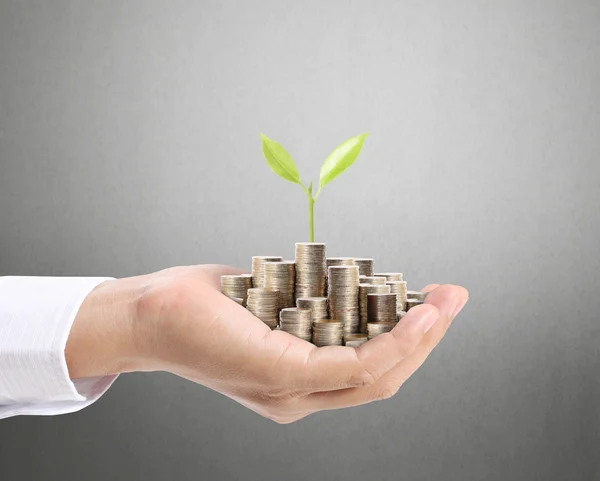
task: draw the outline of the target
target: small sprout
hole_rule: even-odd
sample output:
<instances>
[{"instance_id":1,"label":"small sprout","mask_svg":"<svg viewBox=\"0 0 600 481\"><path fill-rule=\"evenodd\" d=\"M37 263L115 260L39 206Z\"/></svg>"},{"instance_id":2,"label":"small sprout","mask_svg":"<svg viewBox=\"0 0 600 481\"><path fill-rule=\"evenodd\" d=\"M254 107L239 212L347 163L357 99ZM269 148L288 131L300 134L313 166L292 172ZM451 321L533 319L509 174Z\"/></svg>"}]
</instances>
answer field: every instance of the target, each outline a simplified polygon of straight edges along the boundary
<instances>
[{"instance_id":1,"label":"small sprout","mask_svg":"<svg viewBox=\"0 0 600 481\"><path fill-rule=\"evenodd\" d=\"M302 183L296 166L290 155L283 146L261 133L262 151L267 163L273 172L290 182L300 185L308 199L309 221L309 236L310 242L314 242L314 205L323 187L335 179L350 167L355 161L360 153L366 137L370 134L366 133L351 138L339 145L327 158L322 165L320 173L319 186L317 192L313 197L313 182L309 184L308 188Z\"/></svg>"}]
</instances>

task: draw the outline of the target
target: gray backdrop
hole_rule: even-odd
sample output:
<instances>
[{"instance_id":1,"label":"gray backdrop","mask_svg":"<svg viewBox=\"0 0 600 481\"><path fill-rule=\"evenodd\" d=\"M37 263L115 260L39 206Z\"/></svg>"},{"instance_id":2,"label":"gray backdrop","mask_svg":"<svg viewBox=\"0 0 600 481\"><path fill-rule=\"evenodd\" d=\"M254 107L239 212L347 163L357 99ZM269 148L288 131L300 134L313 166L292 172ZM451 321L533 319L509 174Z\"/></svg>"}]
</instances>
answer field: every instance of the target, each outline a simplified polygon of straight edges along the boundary
<instances>
[{"instance_id":1,"label":"gray backdrop","mask_svg":"<svg viewBox=\"0 0 600 481\"><path fill-rule=\"evenodd\" d=\"M600 4L596 1L259 1L0 1L0 274L131 276L178 264L224 263L248 267L253 254L293 255L293 243L307 238L305 197L299 188L276 177L261 159L259 132L282 142L295 157L304 180L316 180L322 160L340 141L364 131L372 132L356 165L324 190L316 207L316 240L327 241L330 255L375 256L378 270L401 269L414 289L430 282L465 284L472 300L425 366L391 400L349 410L321 413L289 426L279 426L207 389L165 374L124 375L98 403L78 414L46 418L16 418L0 422L0 479L87 480L307 479L600 480L599 350L600 192Z\"/></svg>"}]
</instances>

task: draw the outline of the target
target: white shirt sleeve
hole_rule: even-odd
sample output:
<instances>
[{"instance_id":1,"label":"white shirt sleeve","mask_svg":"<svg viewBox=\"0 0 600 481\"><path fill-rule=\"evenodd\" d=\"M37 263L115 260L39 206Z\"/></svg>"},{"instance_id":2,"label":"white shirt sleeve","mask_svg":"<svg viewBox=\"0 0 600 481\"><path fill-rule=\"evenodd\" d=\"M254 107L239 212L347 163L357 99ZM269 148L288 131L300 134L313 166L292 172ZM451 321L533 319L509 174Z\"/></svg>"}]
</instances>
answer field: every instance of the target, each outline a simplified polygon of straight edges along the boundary
<instances>
[{"instance_id":1,"label":"white shirt sleeve","mask_svg":"<svg viewBox=\"0 0 600 481\"><path fill-rule=\"evenodd\" d=\"M38 277L9 277L0 277L0 419L18 415L53 415L75 412L93 403L107 391L117 376L99 377L72 381L69 377L65 356L65 348L72 324L81 305L89 293L99 284L112 278Z\"/></svg>"}]
</instances>

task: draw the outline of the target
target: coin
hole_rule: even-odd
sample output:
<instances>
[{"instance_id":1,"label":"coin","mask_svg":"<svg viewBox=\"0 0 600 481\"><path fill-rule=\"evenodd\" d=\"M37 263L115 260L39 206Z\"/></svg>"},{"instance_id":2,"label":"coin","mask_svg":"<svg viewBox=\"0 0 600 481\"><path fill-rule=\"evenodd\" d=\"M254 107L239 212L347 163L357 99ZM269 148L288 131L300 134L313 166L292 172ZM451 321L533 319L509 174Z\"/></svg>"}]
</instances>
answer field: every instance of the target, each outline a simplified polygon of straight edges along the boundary
<instances>
[{"instance_id":1,"label":"coin","mask_svg":"<svg viewBox=\"0 0 600 481\"><path fill-rule=\"evenodd\" d=\"M343 322L341 321L330 319L325 319L313 322L312 335L312 342L317 346L321 347L321 346L342 345L344 328Z\"/></svg>"},{"instance_id":2,"label":"coin","mask_svg":"<svg viewBox=\"0 0 600 481\"><path fill-rule=\"evenodd\" d=\"M367 310L368 322L396 322L397 315L396 300L396 295L391 293L382 293L380 294L367 294Z\"/></svg>"},{"instance_id":3,"label":"coin","mask_svg":"<svg viewBox=\"0 0 600 481\"><path fill-rule=\"evenodd\" d=\"M241 305L243 305L244 299L242 298L234 297L230 297L230 299L231 299L237 303Z\"/></svg>"},{"instance_id":4,"label":"coin","mask_svg":"<svg viewBox=\"0 0 600 481\"><path fill-rule=\"evenodd\" d=\"M387 281L402 281L403 279L403 275L402 273L394 272L388 272L386 273L375 273L374 276L379 276L386 277Z\"/></svg>"},{"instance_id":5,"label":"coin","mask_svg":"<svg viewBox=\"0 0 600 481\"><path fill-rule=\"evenodd\" d=\"M332 266L328 268L328 289L329 311L329 317L343 322L345 333L357 333L359 328L360 321L358 296L359 290L359 270L358 266Z\"/></svg>"},{"instance_id":6,"label":"coin","mask_svg":"<svg viewBox=\"0 0 600 481\"><path fill-rule=\"evenodd\" d=\"M390 292L396 294L397 298L397 310L404 310L406 306L407 296L407 281L387 281L386 284L391 288Z\"/></svg>"},{"instance_id":7,"label":"coin","mask_svg":"<svg viewBox=\"0 0 600 481\"><path fill-rule=\"evenodd\" d=\"M260 319L272 329L278 326L278 318L280 298L280 294L277 289L269 288L250 288L248 292L247 309L254 315Z\"/></svg>"},{"instance_id":8,"label":"coin","mask_svg":"<svg viewBox=\"0 0 600 481\"><path fill-rule=\"evenodd\" d=\"M221 292L231 298L243 298L242 305L246 307L247 295L247 290L252 287L252 278L251 274L240 274L238 275L225 275L221 276Z\"/></svg>"},{"instance_id":9,"label":"coin","mask_svg":"<svg viewBox=\"0 0 600 481\"><path fill-rule=\"evenodd\" d=\"M311 317L313 322L319 320L328 318L328 306L326 297L311 297L307 298L296 298L296 306L299 308L307 308L311 310Z\"/></svg>"},{"instance_id":10,"label":"coin","mask_svg":"<svg viewBox=\"0 0 600 481\"><path fill-rule=\"evenodd\" d=\"M279 262L283 260L283 258L278 256L252 256L252 275L253 283L254 287L265 287L264 274L264 266L265 262Z\"/></svg>"},{"instance_id":11,"label":"coin","mask_svg":"<svg viewBox=\"0 0 600 481\"><path fill-rule=\"evenodd\" d=\"M367 334L345 334L344 337L344 345L348 347L358 347L363 344L368 340L368 338Z\"/></svg>"},{"instance_id":12,"label":"coin","mask_svg":"<svg viewBox=\"0 0 600 481\"><path fill-rule=\"evenodd\" d=\"M285 308L280 311L280 329L304 340L311 342L312 338L312 325L311 310L303 308Z\"/></svg>"},{"instance_id":13,"label":"coin","mask_svg":"<svg viewBox=\"0 0 600 481\"><path fill-rule=\"evenodd\" d=\"M407 313L412 307L423 304L423 301L418 299L413 298L409 298L406 303L406 309Z\"/></svg>"},{"instance_id":14,"label":"coin","mask_svg":"<svg viewBox=\"0 0 600 481\"><path fill-rule=\"evenodd\" d=\"M265 287L278 289L280 294L280 308L284 308L295 307L295 261L283 261L279 262L264 262L265 276Z\"/></svg>"},{"instance_id":15,"label":"coin","mask_svg":"<svg viewBox=\"0 0 600 481\"><path fill-rule=\"evenodd\" d=\"M354 258L355 264L359 266L359 274L367 276L373 276L374 268L374 260L371 258Z\"/></svg>"},{"instance_id":16,"label":"coin","mask_svg":"<svg viewBox=\"0 0 600 481\"><path fill-rule=\"evenodd\" d=\"M410 299L417 299L423 301L424 301L428 293L419 291L408 290L410 291L407 291L407 298Z\"/></svg>"},{"instance_id":17,"label":"coin","mask_svg":"<svg viewBox=\"0 0 600 481\"><path fill-rule=\"evenodd\" d=\"M296 261L295 270L296 268L296 283L295 287L296 293L296 297L322 297L325 295L326 273L326 251L324 243L296 243L295 257Z\"/></svg>"},{"instance_id":18,"label":"coin","mask_svg":"<svg viewBox=\"0 0 600 481\"><path fill-rule=\"evenodd\" d=\"M368 338L369 340L383 333L391 331L397 323L395 322L369 322L367 328L368 326Z\"/></svg>"},{"instance_id":19,"label":"coin","mask_svg":"<svg viewBox=\"0 0 600 481\"><path fill-rule=\"evenodd\" d=\"M359 332L363 333L363 334L367 332L368 313L367 310L367 295L377 293L391 293L390 286L385 285L381 285L367 284L361 282L359 285L359 309L360 315Z\"/></svg>"}]
</instances>

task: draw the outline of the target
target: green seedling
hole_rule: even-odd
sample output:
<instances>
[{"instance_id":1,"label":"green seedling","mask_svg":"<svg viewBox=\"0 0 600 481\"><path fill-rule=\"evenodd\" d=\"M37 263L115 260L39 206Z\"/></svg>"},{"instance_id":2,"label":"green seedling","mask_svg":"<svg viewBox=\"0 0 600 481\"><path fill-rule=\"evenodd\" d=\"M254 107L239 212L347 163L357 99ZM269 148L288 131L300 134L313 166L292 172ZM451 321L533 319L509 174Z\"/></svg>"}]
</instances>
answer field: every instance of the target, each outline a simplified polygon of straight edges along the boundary
<instances>
[{"instance_id":1,"label":"green seedling","mask_svg":"<svg viewBox=\"0 0 600 481\"><path fill-rule=\"evenodd\" d=\"M322 188L347 170L355 161L360 153L366 137L370 134L366 133L350 138L341 144L327 157L322 166L320 171L319 188L313 197L313 186L312 181L307 188L301 180L296 166L290 155L282 145L262 134L261 133L262 151L267 163L272 171L287 181L300 185L308 199L309 233L310 242L314 242L314 204L318 198Z\"/></svg>"}]
</instances>

